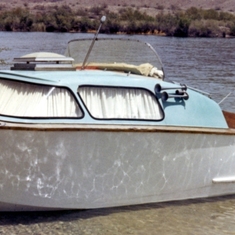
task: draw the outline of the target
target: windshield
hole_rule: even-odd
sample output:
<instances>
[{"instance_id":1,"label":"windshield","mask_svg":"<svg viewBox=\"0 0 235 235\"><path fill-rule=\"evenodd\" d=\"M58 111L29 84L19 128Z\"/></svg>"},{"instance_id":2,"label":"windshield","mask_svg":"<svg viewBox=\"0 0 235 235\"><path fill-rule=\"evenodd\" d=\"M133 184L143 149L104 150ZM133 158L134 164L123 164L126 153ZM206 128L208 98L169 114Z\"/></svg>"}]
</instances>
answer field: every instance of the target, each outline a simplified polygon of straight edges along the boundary
<instances>
[{"instance_id":1,"label":"windshield","mask_svg":"<svg viewBox=\"0 0 235 235\"><path fill-rule=\"evenodd\" d=\"M123 64L136 66L140 66L144 64L150 65L163 73L162 78L164 77L163 67L160 59L155 50L147 43L138 40L122 39L101 39L96 39L95 43L90 54L85 66L90 65L94 63L114 65L117 64ZM90 46L92 42L92 38L90 39L79 39L70 41L68 44L65 55L73 58L75 65L82 65Z\"/></svg>"}]
</instances>

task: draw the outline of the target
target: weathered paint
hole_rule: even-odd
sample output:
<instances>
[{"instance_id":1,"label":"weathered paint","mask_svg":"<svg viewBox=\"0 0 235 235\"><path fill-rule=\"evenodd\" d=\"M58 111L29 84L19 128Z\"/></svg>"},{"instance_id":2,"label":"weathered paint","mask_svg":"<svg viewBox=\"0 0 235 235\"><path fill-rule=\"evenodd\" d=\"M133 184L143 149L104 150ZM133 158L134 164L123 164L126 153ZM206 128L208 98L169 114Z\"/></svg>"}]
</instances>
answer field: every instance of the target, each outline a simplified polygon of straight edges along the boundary
<instances>
[{"instance_id":1,"label":"weathered paint","mask_svg":"<svg viewBox=\"0 0 235 235\"><path fill-rule=\"evenodd\" d=\"M222 184L215 184L211 181L216 178L234 176L235 160L235 153L234 148L235 140L234 133L230 133L220 129L216 130L204 129L204 133L182 128L182 132L173 128L167 130L153 131L143 127L138 130L126 130L120 126L117 131L111 129L94 126L94 131L91 126L76 129L68 128L54 128L15 128L6 126L0 129L0 140L1 144L0 159L1 168L0 173L0 210L22 210L73 209L94 208L129 205L144 203L223 195L235 193L234 183Z\"/></svg>"}]
</instances>

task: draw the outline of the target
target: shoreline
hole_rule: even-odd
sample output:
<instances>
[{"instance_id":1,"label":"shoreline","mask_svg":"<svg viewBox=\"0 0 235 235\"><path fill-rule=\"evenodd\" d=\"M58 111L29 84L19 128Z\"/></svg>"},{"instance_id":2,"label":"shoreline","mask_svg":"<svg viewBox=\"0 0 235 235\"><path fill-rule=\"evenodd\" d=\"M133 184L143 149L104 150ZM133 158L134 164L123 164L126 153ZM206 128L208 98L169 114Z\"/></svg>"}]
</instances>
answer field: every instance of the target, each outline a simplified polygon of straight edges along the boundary
<instances>
[{"instance_id":1,"label":"shoreline","mask_svg":"<svg viewBox=\"0 0 235 235\"><path fill-rule=\"evenodd\" d=\"M171 36L180 37L204 37L227 38L233 38L235 35L235 15L230 13L211 9L207 10L191 8L185 11L176 10L175 12L165 14L161 12L154 17L136 9L128 8L124 8L117 13L108 11L108 8L93 8L88 11L80 11L80 15L67 5L61 7L57 7L53 9L44 9L43 13L32 14L28 8L20 8L4 11L0 15L0 31L23 32L75 32L84 33L95 32L99 25L99 22L102 15L106 15L107 19L102 26L100 33L112 34L143 35Z\"/></svg>"}]
</instances>

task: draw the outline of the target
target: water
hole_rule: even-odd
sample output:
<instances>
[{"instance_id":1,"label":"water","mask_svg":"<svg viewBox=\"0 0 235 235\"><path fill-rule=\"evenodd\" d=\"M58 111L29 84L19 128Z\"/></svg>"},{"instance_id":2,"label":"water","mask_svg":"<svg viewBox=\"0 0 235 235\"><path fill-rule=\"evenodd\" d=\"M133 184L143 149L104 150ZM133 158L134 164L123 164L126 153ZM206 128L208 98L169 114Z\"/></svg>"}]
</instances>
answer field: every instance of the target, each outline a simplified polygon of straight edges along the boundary
<instances>
[{"instance_id":1,"label":"water","mask_svg":"<svg viewBox=\"0 0 235 235\"><path fill-rule=\"evenodd\" d=\"M210 93L212 98L219 103L226 95L230 94L228 98L221 104L222 109L235 112L235 107L234 103L235 97L234 87L235 77L235 50L234 52L235 39L225 39L217 38L213 39L203 38L177 38L135 35L133 38L143 40L149 42L157 50L162 60L169 80L176 81L201 90ZM0 32L0 69L8 69L12 63L13 58L18 57L31 52L44 51L54 52L64 54L68 41L74 39L87 37L87 34L59 33L22 33ZM115 37L128 37L124 35ZM108 35L100 35L103 37ZM108 37L114 37L109 35Z\"/></svg>"},{"instance_id":2,"label":"water","mask_svg":"<svg viewBox=\"0 0 235 235\"><path fill-rule=\"evenodd\" d=\"M148 205L144 205L116 208L103 209L80 211L17 213L0 213L0 234L83 234L140 234L212 234L235 234L235 196L228 196L209 199L205 199L176 202L159 203ZM230 94L228 98L220 104L224 110L235 112L234 97L235 69L235 50L234 52L235 39L179 38L171 38L151 36L132 36L133 38L143 40L149 42L158 52L163 62L167 75L167 79L187 84L187 85L210 93L213 99L218 102L223 99L226 95ZM40 51L48 51L63 54L65 50L67 41L80 37L87 37L87 34L33 33L12 33L0 32L0 69L8 69L11 65L12 59L28 53ZM127 37L123 35L118 37Z\"/></svg>"}]
</instances>

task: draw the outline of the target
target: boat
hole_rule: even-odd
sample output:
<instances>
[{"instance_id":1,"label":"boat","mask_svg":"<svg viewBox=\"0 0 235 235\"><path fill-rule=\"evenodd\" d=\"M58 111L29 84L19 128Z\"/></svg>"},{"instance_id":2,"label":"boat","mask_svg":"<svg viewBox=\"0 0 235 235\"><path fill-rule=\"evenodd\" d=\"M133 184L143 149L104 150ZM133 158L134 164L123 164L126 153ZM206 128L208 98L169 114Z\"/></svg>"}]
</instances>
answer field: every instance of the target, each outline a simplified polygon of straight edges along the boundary
<instances>
[{"instance_id":1,"label":"boat","mask_svg":"<svg viewBox=\"0 0 235 235\"><path fill-rule=\"evenodd\" d=\"M205 93L184 84L172 82L166 77L161 60L153 47L145 42L128 38L101 38L96 34L94 38L70 40L64 55L47 52L37 52L14 59L14 65L8 70L0 70L0 211L36 211L86 209L127 206L131 205L230 195L235 193L235 114L223 111L218 104ZM135 56L137 51L140 56Z\"/></svg>"}]
</instances>

